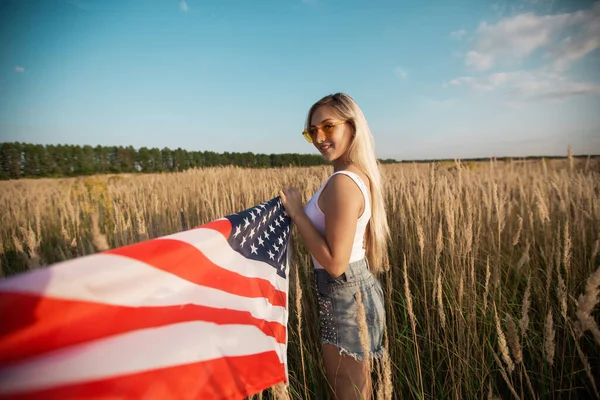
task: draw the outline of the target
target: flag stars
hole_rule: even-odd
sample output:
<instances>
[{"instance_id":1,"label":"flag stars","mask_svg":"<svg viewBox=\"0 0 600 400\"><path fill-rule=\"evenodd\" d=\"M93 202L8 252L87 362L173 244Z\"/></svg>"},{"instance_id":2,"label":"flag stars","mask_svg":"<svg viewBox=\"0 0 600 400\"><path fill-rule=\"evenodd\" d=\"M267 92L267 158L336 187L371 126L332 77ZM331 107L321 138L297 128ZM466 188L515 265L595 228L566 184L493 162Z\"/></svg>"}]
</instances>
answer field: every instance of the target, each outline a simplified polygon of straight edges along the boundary
<instances>
[{"instance_id":1,"label":"flag stars","mask_svg":"<svg viewBox=\"0 0 600 400\"><path fill-rule=\"evenodd\" d=\"M253 222L255 221L256 217L256 215L252 212L250 212L250 216L251 216Z\"/></svg>"},{"instance_id":2,"label":"flag stars","mask_svg":"<svg viewBox=\"0 0 600 400\"><path fill-rule=\"evenodd\" d=\"M236 230L233 236L234 238L238 238L237 237L241 232L241 227L238 225L236 228Z\"/></svg>"},{"instance_id":3,"label":"flag stars","mask_svg":"<svg viewBox=\"0 0 600 400\"><path fill-rule=\"evenodd\" d=\"M251 253L254 254L258 254L257 251L257 247L255 247L252 243L251 245Z\"/></svg>"},{"instance_id":4,"label":"flag stars","mask_svg":"<svg viewBox=\"0 0 600 400\"><path fill-rule=\"evenodd\" d=\"M270 258L270 259L274 260L274 256L276 255L269 250L268 253L268 254Z\"/></svg>"},{"instance_id":5,"label":"flag stars","mask_svg":"<svg viewBox=\"0 0 600 400\"><path fill-rule=\"evenodd\" d=\"M270 232L274 232L275 230L275 228L271 225L269 225L269 228Z\"/></svg>"},{"instance_id":6,"label":"flag stars","mask_svg":"<svg viewBox=\"0 0 600 400\"><path fill-rule=\"evenodd\" d=\"M267 216L265 215L262 220L262 224L266 224L267 222Z\"/></svg>"},{"instance_id":7,"label":"flag stars","mask_svg":"<svg viewBox=\"0 0 600 400\"><path fill-rule=\"evenodd\" d=\"M279 245L283 245L283 240L281 236L278 238L278 241Z\"/></svg>"},{"instance_id":8,"label":"flag stars","mask_svg":"<svg viewBox=\"0 0 600 400\"><path fill-rule=\"evenodd\" d=\"M278 246L275 244L273 244L273 247L276 252L280 251L279 250L279 246Z\"/></svg>"},{"instance_id":9,"label":"flag stars","mask_svg":"<svg viewBox=\"0 0 600 400\"><path fill-rule=\"evenodd\" d=\"M265 231L264 236L265 234L265 239L269 240L270 238L269 233Z\"/></svg>"},{"instance_id":10,"label":"flag stars","mask_svg":"<svg viewBox=\"0 0 600 400\"><path fill-rule=\"evenodd\" d=\"M244 218L244 229L246 229L250 224L250 222L248 218Z\"/></svg>"},{"instance_id":11,"label":"flag stars","mask_svg":"<svg viewBox=\"0 0 600 400\"><path fill-rule=\"evenodd\" d=\"M250 238L253 238L255 234L255 230L256 229L252 228L249 234Z\"/></svg>"},{"instance_id":12,"label":"flag stars","mask_svg":"<svg viewBox=\"0 0 600 400\"><path fill-rule=\"evenodd\" d=\"M258 240L259 245L264 246L264 241L259 235Z\"/></svg>"},{"instance_id":13,"label":"flag stars","mask_svg":"<svg viewBox=\"0 0 600 400\"><path fill-rule=\"evenodd\" d=\"M280 223L277 219L274 221L276 226L279 227L280 227Z\"/></svg>"}]
</instances>

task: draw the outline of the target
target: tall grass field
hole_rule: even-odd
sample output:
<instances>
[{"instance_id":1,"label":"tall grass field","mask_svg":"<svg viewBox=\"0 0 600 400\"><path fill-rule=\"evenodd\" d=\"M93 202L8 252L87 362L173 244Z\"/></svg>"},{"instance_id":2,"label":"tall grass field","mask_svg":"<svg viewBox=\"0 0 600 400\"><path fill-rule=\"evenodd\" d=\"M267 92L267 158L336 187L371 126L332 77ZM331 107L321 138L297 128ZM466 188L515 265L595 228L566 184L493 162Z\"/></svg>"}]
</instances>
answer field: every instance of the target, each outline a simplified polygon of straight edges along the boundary
<instances>
[{"instance_id":1,"label":"tall grass field","mask_svg":"<svg viewBox=\"0 0 600 400\"><path fill-rule=\"evenodd\" d=\"M375 399L585 399L600 397L600 256L600 171L598 159L567 158L558 160L522 160L467 163L395 164L383 166L385 196L390 227L389 265L379 277L384 288L387 318L386 339L388 352L374 366ZM327 167L252 170L226 167L155 175L109 175L78 178L0 181L0 273L5 277L64 260L181 231L245 209L277 196L282 185L301 188L306 202L333 170ZM313 269L306 249L295 233L292 240L293 263L290 269L289 369L290 383L287 393L280 387L271 388L253 398L325 399L327 388L319 351L316 296L313 287Z\"/></svg>"}]
</instances>

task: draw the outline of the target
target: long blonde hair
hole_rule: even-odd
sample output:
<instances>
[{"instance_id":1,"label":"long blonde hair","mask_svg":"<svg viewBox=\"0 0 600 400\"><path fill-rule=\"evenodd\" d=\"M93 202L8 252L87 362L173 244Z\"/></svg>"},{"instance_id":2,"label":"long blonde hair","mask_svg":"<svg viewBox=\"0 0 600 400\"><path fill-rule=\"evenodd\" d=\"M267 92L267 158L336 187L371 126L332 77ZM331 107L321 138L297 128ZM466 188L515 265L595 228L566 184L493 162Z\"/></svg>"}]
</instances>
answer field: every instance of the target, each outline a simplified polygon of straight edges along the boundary
<instances>
[{"instance_id":1,"label":"long blonde hair","mask_svg":"<svg viewBox=\"0 0 600 400\"><path fill-rule=\"evenodd\" d=\"M367 227L365 245L367 258L372 272L377 274L389 268L389 263L387 250L389 237L389 228L387 220L380 167L376 156L374 139L364 115L358 105L349 95L342 93L337 93L323 97L309 109L305 126L306 130L311 124L312 116L317 109L323 106L328 106L342 119L346 120L354 126L354 137L346 153L347 160L357 165L369 178L371 185L371 218Z\"/></svg>"}]
</instances>

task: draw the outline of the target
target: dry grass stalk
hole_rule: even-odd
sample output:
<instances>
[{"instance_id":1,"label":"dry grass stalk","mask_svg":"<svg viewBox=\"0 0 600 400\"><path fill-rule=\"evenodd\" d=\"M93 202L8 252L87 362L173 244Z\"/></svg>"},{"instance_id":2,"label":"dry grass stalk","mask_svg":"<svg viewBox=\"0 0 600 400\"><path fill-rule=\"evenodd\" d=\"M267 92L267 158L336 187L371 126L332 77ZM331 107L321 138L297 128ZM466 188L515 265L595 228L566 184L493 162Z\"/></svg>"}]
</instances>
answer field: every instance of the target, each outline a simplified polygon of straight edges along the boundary
<instances>
[{"instance_id":1,"label":"dry grass stalk","mask_svg":"<svg viewBox=\"0 0 600 400\"><path fill-rule=\"evenodd\" d=\"M588 359L577 341L575 341L575 345L577 350L577 352L583 365L594 392L596 396L596 398L600 398L600 395L597 389L595 382L594 374L592 374L592 372Z\"/></svg>"},{"instance_id":2,"label":"dry grass stalk","mask_svg":"<svg viewBox=\"0 0 600 400\"><path fill-rule=\"evenodd\" d=\"M391 400L393 392L392 375L392 371L391 364L388 351L388 345L386 344L383 351L381 359L379 363L381 372L378 374L380 379L378 388L377 393L377 400Z\"/></svg>"},{"instance_id":3,"label":"dry grass stalk","mask_svg":"<svg viewBox=\"0 0 600 400\"><path fill-rule=\"evenodd\" d=\"M561 314L565 321L567 321L567 292L565 283L559 271L557 271L557 278L558 282L557 289L557 297L560 303Z\"/></svg>"},{"instance_id":4,"label":"dry grass stalk","mask_svg":"<svg viewBox=\"0 0 600 400\"><path fill-rule=\"evenodd\" d=\"M546 360L552 366L554 362L555 348L555 331L553 325L552 311L549 310L545 321L544 334L544 348L545 352Z\"/></svg>"},{"instance_id":5,"label":"dry grass stalk","mask_svg":"<svg viewBox=\"0 0 600 400\"><path fill-rule=\"evenodd\" d=\"M520 400L520 397L509 379L505 370L504 366L494 351L492 354L496 362L499 366L501 375L508 387L511 393L516 399Z\"/></svg>"},{"instance_id":6,"label":"dry grass stalk","mask_svg":"<svg viewBox=\"0 0 600 400\"><path fill-rule=\"evenodd\" d=\"M440 258L439 257L442 251L444 246L443 243L443 238L442 223L440 219L436 240L436 257Z\"/></svg>"},{"instance_id":7,"label":"dry grass stalk","mask_svg":"<svg viewBox=\"0 0 600 400\"><path fill-rule=\"evenodd\" d=\"M512 241L512 245L515 246L519 243L520 238L523 225L523 220L520 215L519 217L518 215L518 222L517 231L516 231Z\"/></svg>"},{"instance_id":8,"label":"dry grass stalk","mask_svg":"<svg viewBox=\"0 0 600 400\"><path fill-rule=\"evenodd\" d=\"M423 261L424 253L424 247L425 245L423 228L421 223L419 220L417 223L417 233L419 249L420 249L421 258Z\"/></svg>"},{"instance_id":9,"label":"dry grass stalk","mask_svg":"<svg viewBox=\"0 0 600 400\"><path fill-rule=\"evenodd\" d=\"M437 288L438 311L442 328L445 329L446 327L446 318L443 305L442 283L441 276L441 271L439 275L438 274L437 284L438 290Z\"/></svg>"},{"instance_id":10,"label":"dry grass stalk","mask_svg":"<svg viewBox=\"0 0 600 400\"><path fill-rule=\"evenodd\" d=\"M271 391L274 398L274 400L291 400L288 390L287 386L283 383L279 383L271 387Z\"/></svg>"},{"instance_id":11,"label":"dry grass stalk","mask_svg":"<svg viewBox=\"0 0 600 400\"><path fill-rule=\"evenodd\" d=\"M109 249L108 242L106 238L106 235L102 234L98 222L99 217L97 209L92 214L92 242L97 251L104 251Z\"/></svg>"},{"instance_id":12,"label":"dry grass stalk","mask_svg":"<svg viewBox=\"0 0 600 400\"><path fill-rule=\"evenodd\" d=\"M359 337L362 348L365 354L366 358L370 357L369 351L370 347L370 342L368 332L368 328L366 318L366 314L363 302L362 301L362 294L357 284L356 300L357 304L357 321L359 325Z\"/></svg>"},{"instance_id":13,"label":"dry grass stalk","mask_svg":"<svg viewBox=\"0 0 600 400\"><path fill-rule=\"evenodd\" d=\"M600 301L599 297L600 289L600 266L595 272L591 274L587 281L584 293L579 296L576 313L582 332L588 330L592 333L597 344L600 345L600 330L592 314L592 312Z\"/></svg>"},{"instance_id":14,"label":"dry grass stalk","mask_svg":"<svg viewBox=\"0 0 600 400\"><path fill-rule=\"evenodd\" d=\"M523 299L522 308L522 316L519 322L520 327L522 336L525 337L528 328L529 322L529 309L531 304L530 300L531 288L531 276L529 276L527 281L527 285Z\"/></svg>"},{"instance_id":15,"label":"dry grass stalk","mask_svg":"<svg viewBox=\"0 0 600 400\"><path fill-rule=\"evenodd\" d=\"M424 393L423 385L423 381L421 372L420 363L419 348L416 331L416 318L414 313L412 297L409 284L407 269L406 254L404 254L403 268L404 288L405 296L413 338L415 351L417 360L417 370L418 374L421 393Z\"/></svg>"},{"instance_id":16,"label":"dry grass stalk","mask_svg":"<svg viewBox=\"0 0 600 400\"><path fill-rule=\"evenodd\" d=\"M529 240L526 244L526 246L524 251L521 257L517 263L516 268L517 271L521 269L522 266L526 263L530 261L529 250L530 252L530 245Z\"/></svg>"},{"instance_id":17,"label":"dry grass stalk","mask_svg":"<svg viewBox=\"0 0 600 400\"><path fill-rule=\"evenodd\" d=\"M464 290L464 286L465 274L463 269L461 273L459 284L458 293L458 304L459 312L462 313L462 309Z\"/></svg>"},{"instance_id":18,"label":"dry grass stalk","mask_svg":"<svg viewBox=\"0 0 600 400\"><path fill-rule=\"evenodd\" d=\"M514 364L510 356L509 350L508 348L506 339L503 331L501 325L497 312L495 302L493 305L494 311L494 315L496 324L496 328L498 337L498 345L503 359L506 364L509 373L512 373L514 370Z\"/></svg>"},{"instance_id":19,"label":"dry grass stalk","mask_svg":"<svg viewBox=\"0 0 600 400\"><path fill-rule=\"evenodd\" d=\"M509 313L506 313L507 320L506 324L507 330L507 336L508 342L516 364L522 363L522 350L516 325L512 317Z\"/></svg>"},{"instance_id":20,"label":"dry grass stalk","mask_svg":"<svg viewBox=\"0 0 600 400\"><path fill-rule=\"evenodd\" d=\"M569 222L568 218L565 222L564 235L563 258L563 264L568 278L570 266L572 247L571 239L569 231Z\"/></svg>"},{"instance_id":21,"label":"dry grass stalk","mask_svg":"<svg viewBox=\"0 0 600 400\"><path fill-rule=\"evenodd\" d=\"M484 311L488 310L487 309L489 285L490 276L491 276L490 272L489 259L489 255L486 262L486 268L485 287L484 291L485 290L483 299L484 305Z\"/></svg>"},{"instance_id":22,"label":"dry grass stalk","mask_svg":"<svg viewBox=\"0 0 600 400\"><path fill-rule=\"evenodd\" d=\"M535 195L537 200L537 205L539 218L542 223L543 224L544 224L550 221L548 208L546 204L545 200L540 191L539 187L536 187L535 191Z\"/></svg>"},{"instance_id":23,"label":"dry grass stalk","mask_svg":"<svg viewBox=\"0 0 600 400\"><path fill-rule=\"evenodd\" d=\"M571 144L570 146L569 144L567 154L568 152L569 169L571 173L574 171L574 162Z\"/></svg>"},{"instance_id":24,"label":"dry grass stalk","mask_svg":"<svg viewBox=\"0 0 600 400\"><path fill-rule=\"evenodd\" d=\"M298 266L294 268L295 287L296 301L295 299L297 318L297 330L299 341L300 356L302 368L303 375L304 387L305 398L308 398L307 390L306 375L305 363L304 352L304 347L302 333L302 295L303 295L299 277Z\"/></svg>"}]
</instances>

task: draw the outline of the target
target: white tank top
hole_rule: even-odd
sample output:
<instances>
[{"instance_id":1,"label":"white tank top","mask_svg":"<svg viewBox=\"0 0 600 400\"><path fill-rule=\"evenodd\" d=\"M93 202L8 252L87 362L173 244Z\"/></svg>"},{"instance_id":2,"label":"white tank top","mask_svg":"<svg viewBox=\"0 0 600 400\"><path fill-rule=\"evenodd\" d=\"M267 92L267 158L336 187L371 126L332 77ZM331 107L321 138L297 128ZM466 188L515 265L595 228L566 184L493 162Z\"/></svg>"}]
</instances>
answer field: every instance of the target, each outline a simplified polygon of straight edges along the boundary
<instances>
[{"instance_id":1,"label":"white tank top","mask_svg":"<svg viewBox=\"0 0 600 400\"><path fill-rule=\"evenodd\" d=\"M369 190L358 174L348 171L338 171L328 177L328 178L314 195L308 202L304 208L307 215L317 230L321 235L325 236L325 216L318 205L319 196L331 177L337 174L343 174L349 176L357 185L363 194L364 199L364 211L357 221L357 225L349 262L359 261L365 257L364 238L366 227L371 216L371 208ZM311 253L311 256L315 269L325 269L318 262Z\"/></svg>"}]
</instances>

